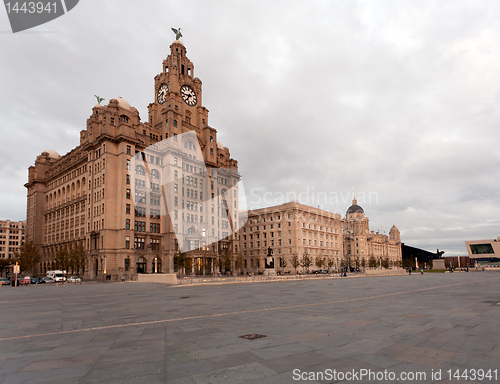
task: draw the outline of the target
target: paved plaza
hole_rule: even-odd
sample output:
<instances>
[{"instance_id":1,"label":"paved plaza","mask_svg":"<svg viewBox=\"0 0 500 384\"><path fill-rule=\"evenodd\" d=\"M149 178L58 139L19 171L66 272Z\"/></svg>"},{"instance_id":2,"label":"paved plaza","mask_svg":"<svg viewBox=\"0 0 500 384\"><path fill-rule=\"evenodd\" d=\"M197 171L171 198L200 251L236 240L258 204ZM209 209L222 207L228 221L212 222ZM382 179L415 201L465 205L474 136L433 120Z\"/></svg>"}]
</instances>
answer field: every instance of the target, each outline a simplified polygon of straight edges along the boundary
<instances>
[{"instance_id":1,"label":"paved plaza","mask_svg":"<svg viewBox=\"0 0 500 384\"><path fill-rule=\"evenodd\" d=\"M377 277L333 278L311 280L193 286L172 286L144 283L92 283L62 286L0 287L0 384L39 383L160 383L179 384L190 383L251 384L360 382L365 383L436 383L495 383L500 377L500 272L471 272ZM461 376L459 380L448 375L456 375L458 369Z\"/></svg>"}]
</instances>

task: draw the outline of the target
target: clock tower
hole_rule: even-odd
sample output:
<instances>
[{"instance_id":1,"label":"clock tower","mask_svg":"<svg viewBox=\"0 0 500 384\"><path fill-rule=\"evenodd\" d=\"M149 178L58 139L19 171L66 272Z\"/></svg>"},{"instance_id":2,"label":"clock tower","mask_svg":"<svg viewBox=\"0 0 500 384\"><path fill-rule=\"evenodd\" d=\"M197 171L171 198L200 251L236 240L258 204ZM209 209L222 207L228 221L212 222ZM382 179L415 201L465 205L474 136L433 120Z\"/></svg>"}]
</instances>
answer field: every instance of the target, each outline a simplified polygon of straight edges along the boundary
<instances>
[{"instance_id":1,"label":"clock tower","mask_svg":"<svg viewBox=\"0 0 500 384\"><path fill-rule=\"evenodd\" d=\"M215 155L217 147L216 140L216 130L208 127L208 111L202 104L202 81L194 76L194 65L186 56L187 51L182 42L177 40L170 45L170 53L162 62L163 71L155 77L154 94L154 101L148 107L149 123L154 130L161 132L161 137L166 139L190 131L195 131L207 165L217 166L217 159Z\"/></svg>"},{"instance_id":2,"label":"clock tower","mask_svg":"<svg viewBox=\"0 0 500 384\"><path fill-rule=\"evenodd\" d=\"M238 253L236 232L239 227L238 183L241 177L238 172L238 162L230 157L229 150L217 140L217 130L208 124L208 109L202 105L202 81L194 75L194 64L187 58L187 51L183 43L177 39L170 46L170 54L162 61L162 72L154 77L154 100L148 107L149 120L144 124L149 127L150 136L165 142L162 146L163 156L162 165L169 164L169 172L162 171L163 176L170 175L165 192L165 203L169 211L171 221L167 220L161 227L167 229L163 243L173 250L187 251L189 256L193 258L193 271L198 272L202 270L201 259L227 253ZM153 151L155 151L155 141L152 141Z\"/></svg>"}]
</instances>

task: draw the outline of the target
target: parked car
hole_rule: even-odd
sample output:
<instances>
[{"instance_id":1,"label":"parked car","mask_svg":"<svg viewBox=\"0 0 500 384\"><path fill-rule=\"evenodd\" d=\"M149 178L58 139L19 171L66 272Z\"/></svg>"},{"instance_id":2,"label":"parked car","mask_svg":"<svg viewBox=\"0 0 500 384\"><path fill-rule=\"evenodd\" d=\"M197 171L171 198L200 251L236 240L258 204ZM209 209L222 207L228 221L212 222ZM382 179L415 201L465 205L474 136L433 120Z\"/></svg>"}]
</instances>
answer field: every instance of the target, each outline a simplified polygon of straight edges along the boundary
<instances>
[{"instance_id":1,"label":"parked car","mask_svg":"<svg viewBox=\"0 0 500 384\"><path fill-rule=\"evenodd\" d=\"M3 277L1 278L0 279L0 285L10 285L11 283L9 279Z\"/></svg>"},{"instance_id":2,"label":"parked car","mask_svg":"<svg viewBox=\"0 0 500 384\"><path fill-rule=\"evenodd\" d=\"M41 282L40 278L35 277L31 277L30 283L33 284L40 284Z\"/></svg>"},{"instance_id":3,"label":"parked car","mask_svg":"<svg viewBox=\"0 0 500 384\"><path fill-rule=\"evenodd\" d=\"M54 283L54 280L52 278L48 277L43 277L41 280L41 282L42 284L47 283Z\"/></svg>"},{"instance_id":4,"label":"parked car","mask_svg":"<svg viewBox=\"0 0 500 384\"><path fill-rule=\"evenodd\" d=\"M81 283L81 278L80 278L77 276L72 276L68 278L67 282L70 283Z\"/></svg>"}]
</instances>

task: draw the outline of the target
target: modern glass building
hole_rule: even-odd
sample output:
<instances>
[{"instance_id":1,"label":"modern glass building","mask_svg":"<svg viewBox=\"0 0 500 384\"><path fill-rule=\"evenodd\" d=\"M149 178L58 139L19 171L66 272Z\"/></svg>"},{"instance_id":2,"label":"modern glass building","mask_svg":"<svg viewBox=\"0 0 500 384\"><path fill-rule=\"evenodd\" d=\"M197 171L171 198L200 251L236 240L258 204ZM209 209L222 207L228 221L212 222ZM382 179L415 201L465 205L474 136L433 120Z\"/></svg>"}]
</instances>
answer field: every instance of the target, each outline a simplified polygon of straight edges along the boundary
<instances>
[{"instance_id":1,"label":"modern glass building","mask_svg":"<svg viewBox=\"0 0 500 384\"><path fill-rule=\"evenodd\" d=\"M465 243L468 254L470 258L475 258L478 264L483 266L500 267L500 236L495 239L466 241Z\"/></svg>"}]
</instances>

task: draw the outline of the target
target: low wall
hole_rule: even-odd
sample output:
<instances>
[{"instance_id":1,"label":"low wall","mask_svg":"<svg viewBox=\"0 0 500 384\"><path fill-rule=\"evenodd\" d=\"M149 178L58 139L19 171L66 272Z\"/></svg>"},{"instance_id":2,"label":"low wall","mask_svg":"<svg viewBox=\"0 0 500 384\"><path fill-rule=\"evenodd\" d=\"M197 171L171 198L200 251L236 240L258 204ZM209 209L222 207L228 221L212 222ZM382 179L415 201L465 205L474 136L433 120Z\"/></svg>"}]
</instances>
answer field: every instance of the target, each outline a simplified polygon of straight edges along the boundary
<instances>
[{"instance_id":1,"label":"low wall","mask_svg":"<svg viewBox=\"0 0 500 384\"><path fill-rule=\"evenodd\" d=\"M396 269L366 269L364 273L368 276L381 275L405 275L406 273L407 272L403 269L400 268Z\"/></svg>"},{"instance_id":2,"label":"low wall","mask_svg":"<svg viewBox=\"0 0 500 384\"><path fill-rule=\"evenodd\" d=\"M176 274L138 274L138 282L156 283L171 284L179 284L178 278L177 278Z\"/></svg>"}]
</instances>

